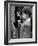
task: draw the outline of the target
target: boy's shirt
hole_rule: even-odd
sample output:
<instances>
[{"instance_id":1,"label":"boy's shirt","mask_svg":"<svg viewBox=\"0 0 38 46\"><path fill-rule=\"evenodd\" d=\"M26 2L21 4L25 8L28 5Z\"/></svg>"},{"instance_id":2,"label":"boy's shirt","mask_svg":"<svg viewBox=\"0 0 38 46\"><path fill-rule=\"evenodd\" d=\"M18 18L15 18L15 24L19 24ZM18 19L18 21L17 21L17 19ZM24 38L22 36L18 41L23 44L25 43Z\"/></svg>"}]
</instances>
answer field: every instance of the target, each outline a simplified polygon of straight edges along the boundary
<instances>
[{"instance_id":1,"label":"boy's shirt","mask_svg":"<svg viewBox=\"0 0 38 46\"><path fill-rule=\"evenodd\" d=\"M26 26L31 26L31 18L27 18L21 25L21 28L23 28L23 26L28 25Z\"/></svg>"},{"instance_id":2,"label":"boy's shirt","mask_svg":"<svg viewBox=\"0 0 38 46\"><path fill-rule=\"evenodd\" d=\"M30 23L31 19L32 18L27 18L23 23L21 26L20 37L23 38L27 38L31 36L31 21Z\"/></svg>"}]
</instances>

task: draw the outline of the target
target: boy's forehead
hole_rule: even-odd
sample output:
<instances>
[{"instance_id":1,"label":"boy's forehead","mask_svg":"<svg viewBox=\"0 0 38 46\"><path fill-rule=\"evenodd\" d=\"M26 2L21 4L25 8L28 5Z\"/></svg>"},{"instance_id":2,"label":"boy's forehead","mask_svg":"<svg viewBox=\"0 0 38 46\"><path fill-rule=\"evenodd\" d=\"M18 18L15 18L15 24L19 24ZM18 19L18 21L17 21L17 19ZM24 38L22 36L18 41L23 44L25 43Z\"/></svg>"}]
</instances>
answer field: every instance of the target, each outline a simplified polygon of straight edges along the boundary
<instances>
[{"instance_id":1,"label":"boy's forehead","mask_svg":"<svg viewBox=\"0 0 38 46\"><path fill-rule=\"evenodd\" d=\"M22 15L25 15L23 16L28 15L29 15L27 12L27 14L23 12Z\"/></svg>"}]
</instances>

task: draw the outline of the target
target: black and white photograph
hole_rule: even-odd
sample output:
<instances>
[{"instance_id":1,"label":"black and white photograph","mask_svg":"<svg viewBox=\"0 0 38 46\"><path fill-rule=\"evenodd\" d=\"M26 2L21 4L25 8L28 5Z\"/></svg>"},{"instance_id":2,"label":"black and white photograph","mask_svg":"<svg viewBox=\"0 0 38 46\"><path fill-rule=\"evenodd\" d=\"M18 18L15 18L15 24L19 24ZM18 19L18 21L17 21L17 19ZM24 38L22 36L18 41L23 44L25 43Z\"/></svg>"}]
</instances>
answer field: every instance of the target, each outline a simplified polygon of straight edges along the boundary
<instances>
[{"instance_id":1,"label":"black and white photograph","mask_svg":"<svg viewBox=\"0 0 38 46\"><path fill-rule=\"evenodd\" d=\"M16 1L5 1L4 4L4 24L5 22L4 28L5 26L4 35L4 43L7 44L19 44L22 43L20 44L27 43L36 43L37 41L37 2L30 2Z\"/></svg>"}]
</instances>

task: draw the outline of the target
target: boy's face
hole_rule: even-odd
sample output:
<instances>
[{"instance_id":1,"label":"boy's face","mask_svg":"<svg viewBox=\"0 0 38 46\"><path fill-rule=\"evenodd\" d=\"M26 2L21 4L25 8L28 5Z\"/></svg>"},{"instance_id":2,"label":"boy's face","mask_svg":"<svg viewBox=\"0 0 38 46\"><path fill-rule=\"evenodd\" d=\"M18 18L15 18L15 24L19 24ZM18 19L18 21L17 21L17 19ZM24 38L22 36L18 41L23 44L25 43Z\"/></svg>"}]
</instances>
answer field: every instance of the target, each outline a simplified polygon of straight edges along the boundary
<instances>
[{"instance_id":1,"label":"boy's face","mask_svg":"<svg viewBox=\"0 0 38 46\"><path fill-rule=\"evenodd\" d=\"M22 18L25 19L26 19L28 15L24 13L22 13Z\"/></svg>"}]
</instances>

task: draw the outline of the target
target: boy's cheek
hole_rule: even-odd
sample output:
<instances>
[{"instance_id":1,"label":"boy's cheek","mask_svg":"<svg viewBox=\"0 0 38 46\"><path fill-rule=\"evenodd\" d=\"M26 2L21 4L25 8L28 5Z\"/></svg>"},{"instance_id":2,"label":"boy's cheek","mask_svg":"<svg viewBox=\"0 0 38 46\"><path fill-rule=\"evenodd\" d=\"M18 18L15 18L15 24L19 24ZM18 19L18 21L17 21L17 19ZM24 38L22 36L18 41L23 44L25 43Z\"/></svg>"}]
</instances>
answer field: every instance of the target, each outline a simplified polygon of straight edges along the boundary
<instances>
[{"instance_id":1,"label":"boy's cheek","mask_svg":"<svg viewBox=\"0 0 38 46\"><path fill-rule=\"evenodd\" d=\"M22 16L24 20L26 17L26 16Z\"/></svg>"}]
</instances>

